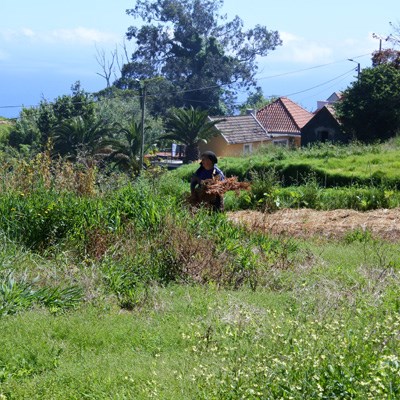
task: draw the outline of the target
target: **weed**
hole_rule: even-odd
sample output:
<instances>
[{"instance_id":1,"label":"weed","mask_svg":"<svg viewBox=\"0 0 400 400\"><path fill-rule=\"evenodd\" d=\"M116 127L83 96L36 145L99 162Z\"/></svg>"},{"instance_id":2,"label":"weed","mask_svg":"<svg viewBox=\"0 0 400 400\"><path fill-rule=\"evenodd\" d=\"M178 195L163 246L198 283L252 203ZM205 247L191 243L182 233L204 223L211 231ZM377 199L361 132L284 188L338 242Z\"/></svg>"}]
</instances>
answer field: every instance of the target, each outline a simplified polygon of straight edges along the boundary
<instances>
[{"instance_id":1,"label":"weed","mask_svg":"<svg viewBox=\"0 0 400 400\"><path fill-rule=\"evenodd\" d=\"M250 172L251 180L251 196L253 205L266 211L273 211L277 209L275 198L275 190L278 186L279 181L279 177L274 169L268 169L270 170L254 171Z\"/></svg>"},{"instance_id":2,"label":"weed","mask_svg":"<svg viewBox=\"0 0 400 400\"><path fill-rule=\"evenodd\" d=\"M54 312L60 310L74 308L82 299L82 291L78 286L73 286L64 288L56 287L44 287L36 289L33 282L29 282L26 277L21 277L18 281L14 277L12 271L3 271L0 283L0 316L10 314L14 314L20 311L28 309L36 305L44 306Z\"/></svg>"},{"instance_id":3,"label":"weed","mask_svg":"<svg viewBox=\"0 0 400 400\"><path fill-rule=\"evenodd\" d=\"M358 242L365 243L371 242L372 236L370 231L366 229L361 229L359 228L352 231L347 232L344 237L344 239L345 243L349 244L354 242Z\"/></svg>"}]
</instances>

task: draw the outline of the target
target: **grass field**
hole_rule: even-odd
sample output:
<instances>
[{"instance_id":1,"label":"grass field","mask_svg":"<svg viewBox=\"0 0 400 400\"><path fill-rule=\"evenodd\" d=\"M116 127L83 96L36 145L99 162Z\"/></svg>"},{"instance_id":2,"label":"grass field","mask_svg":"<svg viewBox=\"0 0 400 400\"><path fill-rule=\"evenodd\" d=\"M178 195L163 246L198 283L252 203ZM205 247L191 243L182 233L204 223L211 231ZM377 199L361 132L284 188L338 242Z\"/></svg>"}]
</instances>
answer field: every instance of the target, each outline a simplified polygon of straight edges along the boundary
<instances>
[{"instance_id":1,"label":"grass field","mask_svg":"<svg viewBox=\"0 0 400 400\"><path fill-rule=\"evenodd\" d=\"M252 398L399 398L399 371L398 336L400 327L398 287L399 246L357 241L344 243L299 243L295 258L286 266L276 266L265 273L263 286L254 291L247 288L236 290L219 288L214 285L171 284L167 286L151 285L144 304L130 311L120 309L114 300L100 293L87 304L70 311L55 312L41 307L1 318L2 344L0 351L1 368L0 383L3 397L19 399L132 398L195 399Z\"/></svg>"},{"instance_id":2,"label":"grass field","mask_svg":"<svg viewBox=\"0 0 400 400\"><path fill-rule=\"evenodd\" d=\"M273 236L233 224L224 213L211 214L205 210L190 211L184 201L189 187L185 175L193 166L171 173L143 177L133 183L121 178L108 180L89 171L83 176L82 171L60 166L49 168L49 160L44 155L26 164L2 169L3 187L0 200L0 399L394 399L400 398L400 357L399 353L400 313L399 278L400 260L399 243L373 238L368 230L354 229L340 238ZM254 182L255 190L229 198L233 212L243 204L261 210L276 203L275 195L292 190L292 207L318 200L318 204L327 204L330 189L312 180L297 186L283 187L269 174L258 174ZM378 193L390 191L391 206L396 206L397 190L391 187L364 187L367 208L379 208ZM361 187L342 187L341 203ZM229 167L226 159L225 171L238 171L239 159ZM356 158L355 150L328 148L337 154L349 151ZM381 146L374 156L386 158L386 150ZM77 182L75 188L62 182ZM257 156L264 160L274 155ZM277 158L289 159L285 153Z\"/></svg>"}]
</instances>

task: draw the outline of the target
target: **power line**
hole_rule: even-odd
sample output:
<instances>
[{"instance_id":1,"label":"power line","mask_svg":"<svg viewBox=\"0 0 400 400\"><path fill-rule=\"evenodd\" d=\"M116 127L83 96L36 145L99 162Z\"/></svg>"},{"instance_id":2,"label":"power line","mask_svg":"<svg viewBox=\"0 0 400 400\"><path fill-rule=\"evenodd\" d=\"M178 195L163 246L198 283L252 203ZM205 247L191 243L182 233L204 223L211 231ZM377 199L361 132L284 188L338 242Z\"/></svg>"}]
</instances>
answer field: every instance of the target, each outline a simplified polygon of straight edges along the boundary
<instances>
[{"instance_id":1,"label":"power line","mask_svg":"<svg viewBox=\"0 0 400 400\"><path fill-rule=\"evenodd\" d=\"M322 86L335 80L344 76L346 76L353 72L354 70L354 68L352 68L352 69L336 77L322 83L307 89L305 89L301 91L296 92L285 95L286 97L295 95L303 93L307 91L309 91Z\"/></svg>"},{"instance_id":2,"label":"power line","mask_svg":"<svg viewBox=\"0 0 400 400\"><path fill-rule=\"evenodd\" d=\"M298 73L307 71L324 67L335 64L340 63L344 61L347 61L349 59L343 59L341 60L332 62L318 65L298 70L290 71L283 73L267 76L263 77L259 77L258 80L261 80L274 78ZM355 59L363 57L364 57L371 54L370 53L365 54L353 57L351 58Z\"/></svg>"},{"instance_id":3,"label":"power line","mask_svg":"<svg viewBox=\"0 0 400 400\"><path fill-rule=\"evenodd\" d=\"M323 92L330 88L334 87L336 85L341 82L345 80L348 75L346 75L340 80L338 81L340 82L335 83L335 85L331 85L328 87L314 94L314 96L318 95ZM304 96L306 97L302 97L299 101L301 102L308 98L310 98L310 96Z\"/></svg>"},{"instance_id":4,"label":"power line","mask_svg":"<svg viewBox=\"0 0 400 400\"><path fill-rule=\"evenodd\" d=\"M271 79L274 78L307 71L324 67L342 62L347 60L342 60L336 61L329 63L322 64L298 70L290 71L284 73L261 77L257 78L257 82L259 80ZM218 84L210 85L198 88L189 89L183 90L177 90L171 94L187 93L205 90L210 89L219 88L225 86L229 86L235 82L230 82L223 84ZM287 96L291 96L305 92L314 89L348 74L349 72L346 73L327 81L320 84L304 90L286 95ZM13 108L22 108L37 107L38 105L10 105L0 106L0 109ZM353 57L353 59L360 58L370 54L368 53ZM148 94L148 97L157 97L157 95ZM140 98L140 95L133 95L132 97ZM352 69L350 72L354 70Z\"/></svg>"}]
</instances>

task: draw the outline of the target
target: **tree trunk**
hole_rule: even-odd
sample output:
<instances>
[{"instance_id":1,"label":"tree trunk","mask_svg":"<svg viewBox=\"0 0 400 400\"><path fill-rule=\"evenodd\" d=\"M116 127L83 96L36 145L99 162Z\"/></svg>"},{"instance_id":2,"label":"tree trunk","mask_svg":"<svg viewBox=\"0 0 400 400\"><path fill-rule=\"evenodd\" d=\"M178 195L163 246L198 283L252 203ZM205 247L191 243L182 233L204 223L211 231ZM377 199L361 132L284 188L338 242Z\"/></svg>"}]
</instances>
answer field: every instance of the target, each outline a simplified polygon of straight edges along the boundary
<instances>
[{"instance_id":1,"label":"tree trunk","mask_svg":"<svg viewBox=\"0 0 400 400\"><path fill-rule=\"evenodd\" d=\"M187 145L186 148L185 163L189 163L193 161L197 161L199 158L199 149L197 144L189 144L191 145Z\"/></svg>"}]
</instances>

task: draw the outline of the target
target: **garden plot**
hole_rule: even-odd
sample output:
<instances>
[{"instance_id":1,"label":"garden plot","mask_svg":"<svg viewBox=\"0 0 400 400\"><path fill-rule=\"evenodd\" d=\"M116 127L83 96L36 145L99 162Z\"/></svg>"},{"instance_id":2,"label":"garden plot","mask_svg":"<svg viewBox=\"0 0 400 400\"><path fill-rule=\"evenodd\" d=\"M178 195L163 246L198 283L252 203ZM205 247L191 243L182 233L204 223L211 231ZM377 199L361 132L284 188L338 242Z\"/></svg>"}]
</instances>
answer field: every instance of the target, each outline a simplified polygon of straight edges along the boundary
<instances>
[{"instance_id":1,"label":"garden plot","mask_svg":"<svg viewBox=\"0 0 400 400\"><path fill-rule=\"evenodd\" d=\"M257 211L247 210L227 213L229 219L237 223L243 224L247 227L253 229L258 229L274 235L285 235L295 237L305 237L322 236L328 238L341 238L354 231L366 231L370 232L372 237L379 238L391 241L400 241L400 208L394 209L381 209L364 212L346 209L333 210L329 211L319 211L308 209L286 209L277 211L273 213L264 213Z\"/></svg>"}]
</instances>

